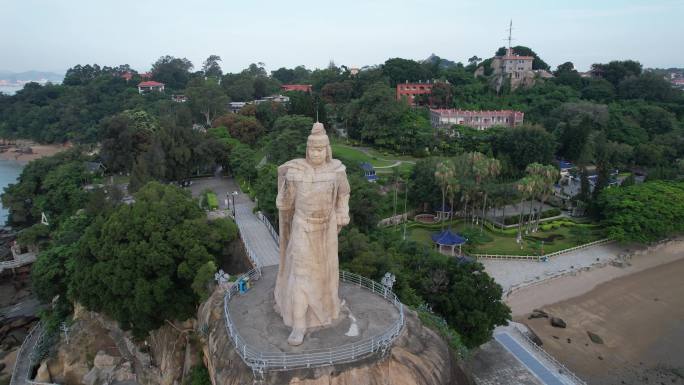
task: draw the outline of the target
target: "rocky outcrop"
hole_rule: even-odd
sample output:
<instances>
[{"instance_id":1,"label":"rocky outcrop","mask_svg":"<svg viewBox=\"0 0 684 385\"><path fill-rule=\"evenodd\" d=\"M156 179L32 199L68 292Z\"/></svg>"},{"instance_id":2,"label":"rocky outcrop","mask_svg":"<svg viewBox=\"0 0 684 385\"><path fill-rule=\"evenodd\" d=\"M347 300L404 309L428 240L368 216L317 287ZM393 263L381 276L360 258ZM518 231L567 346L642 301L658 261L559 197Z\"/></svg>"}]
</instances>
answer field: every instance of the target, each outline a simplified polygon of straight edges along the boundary
<instances>
[{"instance_id":1,"label":"rocky outcrop","mask_svg":"<svg viewBox=\"0 0 684 385\"><path fill-rule=\"evenodd\" d=\"M121 330L115 322L99 314L85 310L81 307L77 306L69 333L69 344L63 338L57 346L56 354L44 361L39 372L42 378L58 383L68 385L84 384L89 385L98 385L115 381L124 381L133 380L144 385L172 385L181 382L192 366L198 363L200 349L196 339L190 338L195 326L192 321L181 323L170 323L150 333L145 341L135 341L130 334Z\"/></svg>"},{"instance_id":2,"label":"rocky outcrop","mask_svg":"<svg viewBox=\"0 0 684 385\"><path fill-rule=\"evenodd\" d=\"M361 385L377 385L390 383L395 385L448 384L470 384L468 377L463 371L448 346L439 335L422 325L415 313L408 311L406 315L406 325L402 333L386 357L372 357L357 362L314 369L306 369L283 372L269 372L264 379L263 384L334 385L356 384ZM221 290L216 290L208 301L201 306L198 313L198 328L203 340L204 359L214 385L234 385L251 383L254 379L252 371L241 359L235 351L225 328L223 313L223 298Z\"/></svg>"}]
</instances>

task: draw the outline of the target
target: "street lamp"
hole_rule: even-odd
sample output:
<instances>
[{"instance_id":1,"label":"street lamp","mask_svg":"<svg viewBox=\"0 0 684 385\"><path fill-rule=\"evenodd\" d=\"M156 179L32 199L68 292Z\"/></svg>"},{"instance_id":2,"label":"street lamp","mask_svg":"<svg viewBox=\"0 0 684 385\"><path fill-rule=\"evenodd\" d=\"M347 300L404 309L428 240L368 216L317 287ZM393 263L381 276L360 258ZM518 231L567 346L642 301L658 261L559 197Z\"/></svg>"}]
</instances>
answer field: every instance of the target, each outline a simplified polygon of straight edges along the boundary
<instances>
[{"instance_id":1,"label":"street lamp","mask_svg":"<svg viewBox=\"0 0 684 385\"><path fill-rule=\"evenodd\" d=\"M231 195L232 200L233 218L236 219L236 213L235 202L235 198L238 194L238 192L237 191L233 191Z\"/></svg>"}]
</instances>

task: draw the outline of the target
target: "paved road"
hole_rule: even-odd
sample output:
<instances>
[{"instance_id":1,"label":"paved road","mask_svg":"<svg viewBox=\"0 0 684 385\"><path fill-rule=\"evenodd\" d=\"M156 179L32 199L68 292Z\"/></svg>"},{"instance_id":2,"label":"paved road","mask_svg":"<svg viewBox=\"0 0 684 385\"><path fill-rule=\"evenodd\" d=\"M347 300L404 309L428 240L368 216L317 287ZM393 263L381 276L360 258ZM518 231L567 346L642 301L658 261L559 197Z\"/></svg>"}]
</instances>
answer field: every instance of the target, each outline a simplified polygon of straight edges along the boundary
<instances>
[{"instance_id":1,"label":"paved road","mask_svg":"<svg viewBox=\"0 0 684 385\"><path fill-rule=\"evenodd\" d=\"M279 264L279 253L278 246L265 224L261 222L253 212L255 205L250 199L248 195L241 192L236 182L231 178L217 176L217 177L197 179L193 180L193 185L189 187L194 197L199 195L204 189L210 189L216 193L219 198L219 205L221 209L228 209L230 205L228 199L232 200L230 193L237 191L240 193L235 197L236 215L241 237L246 246L250 248L261 266L270 266Z\"/></svg>"},{"instance_id":2,"label":"paved road","mask_svg":"<svg viewBox=\"0 0 684 385\"><path fill-rule=\"evenodd\" d=\"M502 332L494 334L494 338L510 352L524 365L543 383L547 385L567 385L558 376L547 368L520 344L506 332Z\"/></svg>"}]
</instances>

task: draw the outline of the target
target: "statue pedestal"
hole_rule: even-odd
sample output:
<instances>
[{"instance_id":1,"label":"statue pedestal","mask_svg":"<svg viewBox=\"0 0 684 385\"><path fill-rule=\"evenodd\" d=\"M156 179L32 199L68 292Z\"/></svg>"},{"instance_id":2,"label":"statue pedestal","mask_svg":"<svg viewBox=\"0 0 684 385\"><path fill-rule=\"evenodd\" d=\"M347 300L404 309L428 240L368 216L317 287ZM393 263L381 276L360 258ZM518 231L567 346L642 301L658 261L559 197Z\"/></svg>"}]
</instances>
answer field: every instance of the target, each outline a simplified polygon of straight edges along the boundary
<instances>
[{"instance_id":1,"label":"statue pedestal","mask_svg":"<svg viewBox=\"0 0 684 385\"><path fill-rule=\"evenodd\" d=\"M225 300L225 312L224 317L228 316L232 340L243 359L250 366L263 366L265 370L278 370L315 367L358 360L377 353L385 353L402 330L404 322L402 304L393 301L395 296L390 292L384 292L381 285L354 275L350 275L341 280L339 292L343 305L338 319L331 325L309 330L303 344L291 347L287 342L291 329L284 324L281 317L274 309L275 302L273 292L277 271L277 266L262 268L262 276L257 280L252 282L249 290L243 294L234 294Z\"/></svg>"},{"instance_id":2,"label":"statue pedestal","mask_svg":"<svg viewBox=\"0 0 684 385\"><path fill-rule=\"evenodd\" d=\"M229 298L224 290L216 289L210 298L199 307L197 320L204 344L204 357L213 383L220 384L252 383L256 379L265 385L371 385L391 383L395 385L470 384L454 354L438 334L422 325L415 312L384 299L383 285L355 276L345 276L340 283L340 297L350 305L335 324L328 328L311 331L302 346L292 347L285 342L291 330L284 326L280 317L273 309L273 291L275 268L264 268L259 280L250 280L251 287L243 296L232 290ZM358 336L347 336L354 322L348 311L354 316L358 331ZM394 338L378 338L377 334ZM354 284L343 282L356 280Z\"/></svg>"}]
</instances>

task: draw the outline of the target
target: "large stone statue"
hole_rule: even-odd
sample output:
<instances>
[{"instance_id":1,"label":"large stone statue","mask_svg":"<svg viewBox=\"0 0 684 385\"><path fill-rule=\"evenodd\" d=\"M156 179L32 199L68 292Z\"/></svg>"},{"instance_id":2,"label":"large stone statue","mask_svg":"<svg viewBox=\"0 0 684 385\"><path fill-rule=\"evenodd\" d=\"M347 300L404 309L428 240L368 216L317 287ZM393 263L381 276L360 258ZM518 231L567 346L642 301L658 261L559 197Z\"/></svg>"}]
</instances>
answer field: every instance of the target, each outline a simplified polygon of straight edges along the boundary
<instances>
[{"instance_id":1,"label":"large stone statue","mask_svg":"<svg viewBox=\"0 0 684 385\"><path fill-rule=\"evenodd\" d=\"M282 315L284 323L293 328L287 342L292 345L301 345L308 328L330 325L338 316L340 311L340 300L338 294L339 277L337 236L340 229L349 223L349 212L348 203L350 191L344 165L338 160L332 158L332 152L323 124L316 122L307 141L306 159L296 159L286 162L278 168L278 192L276 203L279 213L280 245L280 263L274 292L277 311Z\"/></svg>"}]
</instances>

